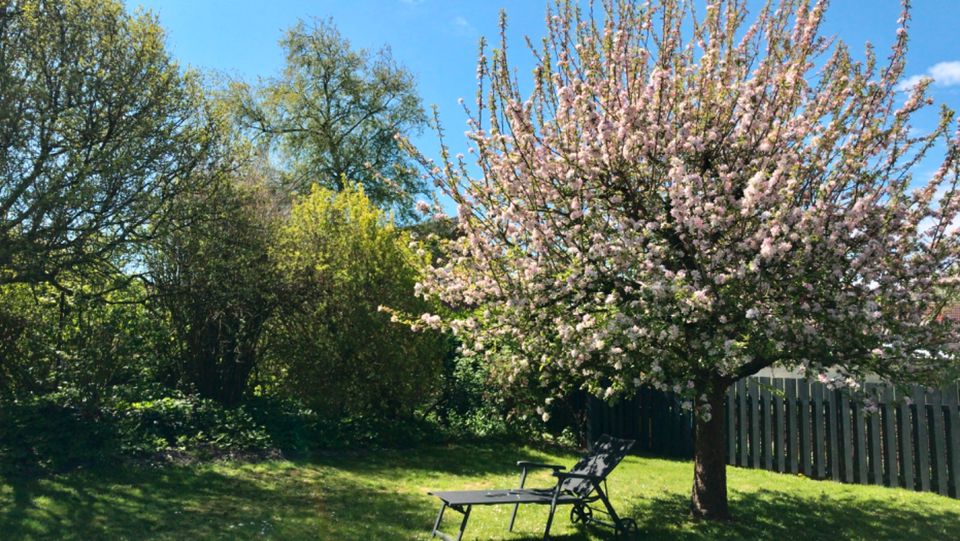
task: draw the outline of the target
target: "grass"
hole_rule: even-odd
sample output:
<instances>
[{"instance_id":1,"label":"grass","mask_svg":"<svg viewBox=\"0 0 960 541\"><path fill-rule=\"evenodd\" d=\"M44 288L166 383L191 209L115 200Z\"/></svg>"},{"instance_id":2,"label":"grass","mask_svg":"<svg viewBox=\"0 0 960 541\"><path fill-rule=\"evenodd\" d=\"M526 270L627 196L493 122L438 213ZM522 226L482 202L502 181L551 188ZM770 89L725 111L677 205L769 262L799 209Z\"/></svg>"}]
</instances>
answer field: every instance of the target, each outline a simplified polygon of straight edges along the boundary
<instances>
[{"instance_id":1,"label":"grass","mask_svg":"<svg viewBox=\"0 0 960 541\"><path fill-rule=\"evenodd\" d=\"M430 489L485 488L511 487L517 482L516 459L571 463L574 457L500 446L452 446L352 454L341 453L319 456L307 461L271 461L253 464L225 462L184 467L128 468L76 472L41 480L0 480L0 536L4 539L137 539L175 540L198 539L427 540L438 502L425 494ZM726 525L691 520L685 513L693 466L688 462L630 456L609 479L615 507L638 521L641 539L662 540L751 539L862 540L956 539L960 528L960 500L893 489L840 484L754 470L729 468L730 499L737 520ZM542 507L521 508L515 534L505 532L510 510L509 506L475 507L465 540L540 540L546 512ZM570 524L564 507L553 531L555 539L569 541L612 539L604 529L579 529ZM447 531L455 530L456 513L448 513ZM540 484L549 484L548 477L539 477Z\"/></svg>"}]
</instances>

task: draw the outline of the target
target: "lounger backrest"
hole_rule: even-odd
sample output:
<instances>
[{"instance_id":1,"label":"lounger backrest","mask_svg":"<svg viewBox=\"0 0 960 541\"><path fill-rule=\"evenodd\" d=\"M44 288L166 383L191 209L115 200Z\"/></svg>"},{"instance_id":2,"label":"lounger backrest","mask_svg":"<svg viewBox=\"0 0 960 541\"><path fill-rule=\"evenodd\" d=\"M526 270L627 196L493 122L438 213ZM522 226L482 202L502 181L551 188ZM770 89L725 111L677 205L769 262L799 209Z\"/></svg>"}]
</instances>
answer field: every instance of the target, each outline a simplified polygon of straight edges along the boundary
<instances>
[{"instance_id":1,"label":"lounger backrest","mask_svg":"<svg viewBox=\"0 0 960 541\"><path fill-rule=\"evenodd\" d=\"M569 472L574 473L588 474L605 479L623 459L634 445L634 441L615 438L603 434L596 442L591 453L581 459ZM581 479L566 479L561 489L569 491L581 497L587 497L593 490L594 486L589 480Z\"/></svg>"}]
</instances>

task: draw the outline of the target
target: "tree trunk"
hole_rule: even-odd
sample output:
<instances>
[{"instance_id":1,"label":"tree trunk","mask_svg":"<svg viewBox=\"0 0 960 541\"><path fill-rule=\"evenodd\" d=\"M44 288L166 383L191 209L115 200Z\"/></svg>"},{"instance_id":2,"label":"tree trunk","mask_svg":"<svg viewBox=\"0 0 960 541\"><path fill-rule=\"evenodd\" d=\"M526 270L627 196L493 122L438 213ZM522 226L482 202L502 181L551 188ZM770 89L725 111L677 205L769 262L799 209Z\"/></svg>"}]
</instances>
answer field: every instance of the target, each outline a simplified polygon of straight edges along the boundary
<instances>
[{"instance_id":1,"label":"tree trunk","mask_svg":"<svg viewBox=\"0 0 960 541\"><path fill-rule=\"evenodd\" d=\"M730 520L727 496L726 469L726 439L724 423L724 397L726 386L722 382L714 381L707 393L711 416L709 420L704 420L701 415L696 415L695 427L694 476L691 504L691 511L695 517L711 520Z\"/></svg>"}]
</instances>

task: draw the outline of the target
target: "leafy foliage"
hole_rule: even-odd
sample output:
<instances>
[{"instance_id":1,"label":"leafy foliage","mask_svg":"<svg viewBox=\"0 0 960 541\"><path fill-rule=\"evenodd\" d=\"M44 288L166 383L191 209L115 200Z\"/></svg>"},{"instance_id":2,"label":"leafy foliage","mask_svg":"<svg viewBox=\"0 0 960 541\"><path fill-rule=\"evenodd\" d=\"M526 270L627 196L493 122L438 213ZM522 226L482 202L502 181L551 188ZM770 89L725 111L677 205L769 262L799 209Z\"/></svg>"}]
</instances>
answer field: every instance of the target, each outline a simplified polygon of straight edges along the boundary
<instances>
[{"instance_id":1,"label":"leafy foliage","mask_svg":"<svg viewBox=\"0 0 960 541\"><path fill-rule=\"evenodd\" d=\"M340 193L315 186L311 194L296 201L272 254L289 289L279 316L272 321L269 336L270 366L281 387L318 410L335 415L379 413L390 418L411 416L415 407L428 399L434 391L447 344L441 335L429 332L417 332L391 323L390 316L377 310L382 304L420 310L428 306L411 295L426 256L405 232L398 230L385 212L374 207L360 186L346 188Z\"/></svg>"},{"instance_id":2,"label":"leafy foliage","mask_svg":"<svg viewBox=\"0 0 960 541\"><path fill-rule=\"evenodd\" d=\"M71 292L45 285L29 286L23 284L0 285L0 333L5 337L0 352L0 388L6 396L23 398L57 391L70 393L76 403L93 407L114 395L119 386L162 378L167 338L165 322L154 314L144 300L148 294L142 283L128 281L123 275L105 283L77 280L63 276L61 280Z\"/></svg>"},{"instance_id":3,"label":"leafy foliage","mask_svg":"<svg viewBox=\"0 0 960 541\"><path fill-rule=\"evenodd\" d=\"M332 23L327 21L299 21L281 42L287 53L285 68L280 78L269 80L256 93L244 84L234 85L233 93L241 124L263 137L270 148L281 152L285 186L301 194L307 194L314 183L336 190L346 189L352 181L361 183L368 197L381 208L394 209L404 217L411 217L413 196L423 190L423 184L395 136L418 132L427 123L412 75L396 63L386 48L375 53L353 49Z\"/></svg>"},{"instance_id":4,"label":"leafy foliage","mask_svg":"<svg viewBox=\"0 0 960 541\"><path fill-rule=\"evenodd\" d=\"M211 118L205 112L200 89L193 76L182 74L163 48L163 31L150 16L130 17L116 0L16 0L0 4L0 199L0 283L57 283L63 271L88 272L123 267L117 257L142 239L149 223L159 221L168 202L187 187L193 173L216 154L217 138Z\"/></svg>"},{"instance_id":5,"label":"leafy foliage","mask_svg":"<svg viewBox=\"0 0 960 541\"><path fill-rule=\"evenodd\" d=\"M273 315L280 291L280 278L268 254L278 223L278 211L257 170L248 165L239 171L219 180L215 191L192 194L179 199L171 221L177 225L158 239L148 260L151 278L156 290L158 302L169 315L171 327L177 338L176 356L185 382L203 396L233 405L239 403L247 389L248 380L257 366L261 338L267 322Z\"/></svg>"}]
</instances>

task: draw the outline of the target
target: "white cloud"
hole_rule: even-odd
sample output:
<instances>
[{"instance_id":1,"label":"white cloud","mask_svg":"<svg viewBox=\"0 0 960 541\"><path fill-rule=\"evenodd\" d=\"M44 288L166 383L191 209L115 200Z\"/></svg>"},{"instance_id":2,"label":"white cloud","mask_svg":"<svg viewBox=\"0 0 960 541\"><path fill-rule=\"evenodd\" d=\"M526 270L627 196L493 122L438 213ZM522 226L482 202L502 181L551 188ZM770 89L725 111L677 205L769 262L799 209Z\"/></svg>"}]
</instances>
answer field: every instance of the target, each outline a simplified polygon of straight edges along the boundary
<instances>
[{"instance_id":1,"label":"white cloud","mask_svg":"<svg viewBox=\"0 0 960 541\"><path fill-rule=\"evenodd\" d=\"M911 90L922 81L931 77L924 75L913 75L899 82L896 87L896 90L902 92L906 92Z\"/></svg>"},{"instance_id":2,"label":"white cloud","mask_svg":"<svg viewBox=\"0 0 960 541\"><path fill-rule=\"evenodd\" d=\"M960 61L939 62L928 69L926 73L922 75L913 75L905 79L898 84L896 88L899 91L909 91L923 80L928 78L933 80L934 85L942 87L946 87L960 85Z\"/></svg>"},{"instance_id":3,"label":"white cloud","mask_svg":"<svg viewBox=\"0 0 960 541\"><path fill-rule=\"evenodd\" d=\"M450 30L454 35L461 36L473 36L477 34L477 31L471 23L461 16L455 16L450 23Z\"/></svg>"},{"instance_id":4,"label":"white cloud","mask_svg":"<svg viewBox=\"0 0 960 541\"><path fill-rule=\"evenodd\" d=\"M930 68L929 73L937 85L942 86L951 86L960 85L960 61L953 61L949 62L942 62L937 64Z\"/></svg>"}]
</instances>

